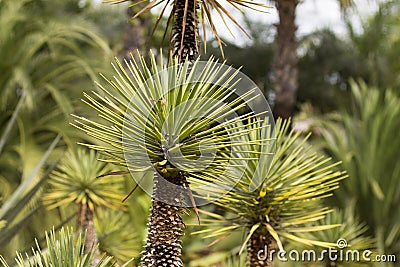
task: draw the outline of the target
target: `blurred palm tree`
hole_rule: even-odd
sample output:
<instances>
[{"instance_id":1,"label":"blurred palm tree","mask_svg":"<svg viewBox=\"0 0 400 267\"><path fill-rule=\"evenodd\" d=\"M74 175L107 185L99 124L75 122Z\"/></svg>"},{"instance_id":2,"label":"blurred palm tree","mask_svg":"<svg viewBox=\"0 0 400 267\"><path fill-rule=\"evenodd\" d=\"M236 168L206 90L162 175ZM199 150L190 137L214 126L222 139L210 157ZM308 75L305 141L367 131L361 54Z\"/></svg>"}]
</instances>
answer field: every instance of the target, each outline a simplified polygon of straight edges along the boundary
<instances>
[{"instance_id":1,"label":"blurred palm tree","mask_svg":"<svg viewBox=\"0 0 400 267\"><path fill-rule=\"evenodd\" d=\"M99 161L96 154L93 150L87 151L81 148L75 150L70 149L60 163L57 170L53 171L49 180L50 187L47 193L44 194L43 199L44 204L50 209L62 206L67 206L75 202L78 206L77 217L77 227L79 231L86 233L85 246L85 254L94 246L98 246L98 237L94 225L94 213L99 207L117 208L122 206L122 200L124 196L123 185L123 177L119 176L115 178L109 176L97 178L101 175L111 171L111 166L104 162Z\"/></svg>"},{"instance_id":2,"label":"blurred palm tree","mask_svg":"<svg viewBox=\"0 0 400 267\"><path fill-rule=\"evenodd\" d=\"M296 97L298 86L298 62L297 49L298 45L296 35L297 27L295 23L296 17L296 9L301 0L274 0L279 16L279 22L276 26L277 30L277 34L275 40L275 44L274 57L272 67L272 85L275 92L274 108L273 111L275 117L288 118L292 116L296 106ZM344 15L347 15L346 11L355 4L353 0L338 0L338 2Z\"/></svg>"},{"instance_id":3,"label":"blurred palm tree","mask_svg":"<svg viewBox=\"0 0 400 267\"><path fill-rule=\"evenodd\" d=\"M127 166L131 172L145 172L143 179L153 179L152 205L148 223L148 234L142 260L142 266L183 266L181 255L181 240L184 225L181 215L187 208L195 205L191 189L196 188L200 190L205 184L224 178L225 169L232 158L229 147L240 146L242 142L236 142L237 138L246 132L246 125L240 126L241 131L231 131L230 127L239 127L237 123L250 114L246 114L238 117L233 116L238 109L245 106L256 97L251 89L240 98L224 102L235 93L230 90L234 84L236 72L229 68L224 69L222 65L215 65L211 59L205 65L198 62L177 65L178 59L170 59L169 65L164 65L161 57L159 66L154 56L151 56L151 66L147 66L143 57L128 64L127 69L117 61L115 67L116 75L113 81L106 78L107 84L99 86L108 97L103 97L98 94L93 97L87 94L85 102L96 110L104 120L99 122L76 116L76 126L91 136L106 143L106 145L87 145L104 153L112 164ZM216 81L222 82L217 86Z\"/></svg>"},{"instance_id":4,"label":"blurred palm tree","mask_svg":"<svg viewBox=\"0 0 400 267\"><path fill-rule=\"evenodd\" d=\"M279 22L276 27L277 29L277 33L275 41L274 54L272 66L272 84L275 94L274 108L273 111L275 117L287 118L291 117L295 109L296 101L296 95L298 83L297 52L297 46L296 33L297 27L295 23L297 6L300 2L300 0L275 0L275 5L278 11L279 18Z\"/></svg>"},{"instance_id":5,"label":"blurred palm tree","mask_svg":"<svg viewBox=\"0 0 400 267\"><path fill-rule=\"evenodd\" d=\"M138 50L144 52L146 46L146 41L149 42L147 37L149 34L149 28L151 25L153 19L153 15L149 12L150 13L144 13L139 16L133 20L131 19L126 28L124 36L123 53L123 57L128 60L130 59L132 51ZM142 9L145 7L146 3L141 3L136 5L131 5L127 10L127 15L130 19L132 17ZM129 2L133 4L133 0Z\"/></svg>"},{"instance_id":6,"label":"blurred palm tree","mask_svg":"<svg viewBox=\"0 0 400 267\"><path fill-rule=\"evenodd\" d=\"M247 235L240 248L239 256L247 245L248 264L253 267L260 266L273 266L272 254L283 248L282 238L293 242L326 247L336 246L334 243L302 237L300 233L326 230L338 226L337 224L308 225L325 217L331 210L324 206L321 200L332 195L332 191L339 187L339 181L347 176L343 173L334 170L338 163L329 163L330 159L317 154L306 142L308 137L302 138L300 134L289 130L290 121L284 121L278 120L275 130L276 141L273 140L274 134L270 128L265 128L260 132L258 124L267 124L267 121L261 121L245 136L247 147L241 149L247 152L254 159L250 161L238 183L237 178L220 185L229 187L230 183L235 185L232 190L217 199L215 203L228 213L221 215L203 211L208 218L203 220L206 229L195 232L201 234L207 233L206 237L226 237L233 231L243 229ZM239 166L234 172L232 177L243 172ZM266 144L255 140L269 140ZM261 260L260 255L266 256ZM259 158L254 156L260 154Z\"/></svg>"}]
</instances>

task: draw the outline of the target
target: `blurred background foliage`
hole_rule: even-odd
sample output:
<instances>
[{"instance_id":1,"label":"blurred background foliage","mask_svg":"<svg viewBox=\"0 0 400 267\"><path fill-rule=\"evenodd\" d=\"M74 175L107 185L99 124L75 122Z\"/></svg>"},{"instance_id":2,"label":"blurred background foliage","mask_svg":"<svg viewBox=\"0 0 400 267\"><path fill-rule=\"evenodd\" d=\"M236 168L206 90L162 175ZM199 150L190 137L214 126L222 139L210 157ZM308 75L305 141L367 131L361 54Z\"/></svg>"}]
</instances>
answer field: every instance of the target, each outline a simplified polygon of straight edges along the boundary
<instances>
[{"instance_id":1,"label":"blurred background foliage","mask_svg":"<svg viewBox=\"0 0 400 267\"><path fill-rule=\"evenodd\" d=\"M71 205L48 210L43 205L43 196L50 191L47 178L68 149L86 137L69 125L71 112L95 116L79 102L83 91L95 90L92 81L99 79L98 73L110 73L112 56L123 57L129 49L137 48L143 51L148 47L156 51L161 46L163 31L156 31L152 42L134 48L132 38L142 38L146 41L156 17L149 15L141 19L141 23L129 22L126 5L105 5L90 1L74 0L0 0L0 253L11 265L16 251L25 252L36 246L35 237L42 248L46 246L45 231L64 226L76 227L75 206ZM339 210L325 219L332 223L342 222L344 227L317 233L325 242L336 242L338 236L365 243L371 242L370 237L374 238L379 253L400 255L400 140L398 136L400 129L400 2L383 0L377 12L362 22L362 31L355 31L353 23L347 22L347 34L339 35L327 28L299 37L299 85L293 127L296 131L313 133L310 142L332 158L344 162L337 168L350 174L327 204ZM146 220L150 204L150 198L139 189L127 201L125 210L98 209L95 214L95 224L101 249L122 263L133 257L137 259L145 236ZM243 66L242 71L255 81L271 101L271 67L273 56L273 25L257 23L245 17L245 25L253 39L240 46L225 39L225 59L235 67ZM245 255L237 257L243 235L237 233L211 246L207 246L210 241L192 237L189 230L184 239L184 258L190 266L240 266L244 266ZM219 50L212 39L207 46L207 53L201 56L205 59L212 54L220 58ZM126 174L123 194L127 194L136 183ZM143 37L126 34L137 26ZM217 207L211 206L207 210L218 212ZM293 266L288 263L278 266ZM132 266L139 263L135 259Z\"/></svg>"}]
</instances>

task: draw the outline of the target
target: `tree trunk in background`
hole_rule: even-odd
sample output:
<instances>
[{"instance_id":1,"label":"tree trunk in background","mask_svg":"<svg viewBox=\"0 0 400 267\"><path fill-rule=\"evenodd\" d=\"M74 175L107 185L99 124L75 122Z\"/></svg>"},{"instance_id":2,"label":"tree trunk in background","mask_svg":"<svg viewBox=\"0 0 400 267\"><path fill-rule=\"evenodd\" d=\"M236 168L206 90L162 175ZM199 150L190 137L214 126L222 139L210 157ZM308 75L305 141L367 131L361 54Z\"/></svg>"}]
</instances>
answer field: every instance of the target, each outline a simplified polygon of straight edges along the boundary
<instances>
[{"instance_id":1,"label":"tree trunk in background","mask_svg":"<svg viewBox=\"0 0 400 267\"><path fill-rule=\"evenodd\" d=\"M273 253L272 256L276 256L278 249L276 242L273 238L267 231L265 227L260 226L253 234L249 241L248 248L248 252L247 256L248 258L247 263L248 261L250 267L273 267L274 265L273 258L271 258L271 253Z\"/></svg>"},{"instance_id":2,"label":"tree trunk in background","mask_svg":"<svg viewBox=\"0 0 400 267\"><path fill-rule=\"evenodd\" d=\"M187 9L186 20L184 20L185 16L184 16L186 0L175 0L174 5L174 20L172 36L171 45L172 53L174 57L178 57L179 62L183 62L187 57L189 61L194 61L197 57L199 53L198 42L198 21L196 12L197 8L197 0L187 0L188 5Z\"/></svg>"},{"instance_id":3,"label":"tree trunk in background","mask_svg":"<svg viewBox=\"0 0 400 267\"><path fill-rule=\"evenodd\" d=\"M144 47L146 44L146 30L151 19L151 13L146 12L142 14L136 18L132 20L131 18L144 7L146 3L142 4L136 5L127 9L127 14L130 21L127 25L127 29L126 29L124 38L123 57L126 59L130 59L132 53L138 49L144 51L145 51Z\"/></svg>"},{"instance_id":4,"label":"tree trunk in background","mask_svg":"<svg viewBox=\"0 0 400 267\"><path fill-rule=\"evenodd\" d=\"M94 258L92 262L91 266L95 266L100 260L100 256L98 248L96 247L99 243L96 231L94 225L94 212L89 208L88 204L78 203L78 213L77 224L78 230L82 232L83 236L86 232L86 237L84 247L84 253L88 253L92 247L95 248Z\"/></svg>"},{"instance_id":5,"label":"tree trunk in background","mask_svg":"<svg viewBox=\"0 0 400 267\"><path fill-rule=\"evenodd\" d=\"M275 118L281 117L286 119L293 115L296 103L296 95L298 86L297 49L296 32L297 28L295 24L296 10L299 0L275 0L279 15L279 23L277 26L277 34L275 44L274 57L272 69L272 82L275 93L275 103L273 111Z\"/></svg>"}]
</instances>

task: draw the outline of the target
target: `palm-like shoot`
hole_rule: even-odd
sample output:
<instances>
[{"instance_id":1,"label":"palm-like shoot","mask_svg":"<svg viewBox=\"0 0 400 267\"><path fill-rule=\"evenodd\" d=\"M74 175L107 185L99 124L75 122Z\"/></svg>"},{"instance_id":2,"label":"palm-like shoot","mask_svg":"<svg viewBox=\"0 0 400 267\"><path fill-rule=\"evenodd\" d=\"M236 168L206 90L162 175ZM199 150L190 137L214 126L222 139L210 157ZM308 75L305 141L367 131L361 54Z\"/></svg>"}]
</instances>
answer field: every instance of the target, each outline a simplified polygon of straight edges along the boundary
<instances>
[{"instance_id":1,"label":"palm-like shoot","mask_svg":"<svg viewBox=\"0 0 400 267\"><path fill-rule=\"evenodd\" d=\"M82 117L77 117L76 125L88 134L109 145L89 145L89 147L104 152L112 163L127 166L131 172L147 172L154 173L151 214L149 220L147 242L142 260L143 266L182 266L181 255L181 241L183 222L180 214L183 208L192 205L194 201L188 183L194 191L205 192L204 186L218 179L223 179L227 165L234 165L233 151L232 147L241 147L245 141L239 137L247 133L244 125L239 128L239 122L248 115L235 116L237 110L247 105L258 96L252 89L232 101L225 101L234 95L235 77L237 72L223 65L216 64L211 60L204 64L198 61L174 66L179 61L171 59L169 65L157 65L155 57L151 58L151 66L147 66L143 58L127 64L128 72L118 61L115 67L117 76L112 80L107 80L107 86L99 86L106 96L95 94L98 100L86 94L86 102L99 112L102 122L95 122Z\"/></svg>"},{"instance_id":2,"label":"palm-like shoot","mask_svg":"<svg viewBox=\"0 0 400 267\"><path fill-rule=\"evenodd\" d=\"M49 183L50 187L49 192L44 195L44 203L50 209L62 206L67 206L74 203L78 204L78 214L77 222L79 230L86 231L86 240L85 248L88 252L91 247L99 242L94 228L94 212L96 208L103 207L115 208L121 206L123 197L123 177L113 177L109 176L97 178L100 175L110 172L111 169L109 164L99 161L94 151L87 151L80 148L76 150L70 149L61 162L57 170L52 172Z\"/></svg>"},{"instance_id":3,"label":"palm-like shoot","mask_svg":"<svg viewBox=\"0 0 400 267\"><path fill-rule=\"evenodd\" d=\"M308 224L323 218L331 210L322 206L320 200L329 196L333 190L338 187L338 182L346 176L342 172L333 171L336 164L330 164L328 159L315 153L306 143L307 138L302 138L299 134L289 130L289 121L278 121L276 128L276 151L274 155L270 155L275 147L273 143L251 143L247 150L253 153L262 153L260 157L249 163L243 177L230 192L216 200L216 204L228 212L225 216L209 213L210 218L206 220L208 228L196 233L208 233L207 237L214 237L228 234L233 230L245 229L247 236L242 245L241 252L247 244L248 259L250 266L270 266L272 260L268 254L263 260L258 258L258 251L265 251L265 245L270 252L282 247L281 238L310 245L330 246L335 244L298 237L298 233L323 230L335 226L331 225L309 226ZM273 136L269 130L261 131L254 129L246 138L250 140L268 140ZM261 183L259 187L254 186ZM236 183L233 179L232 183Z\"/></svg>"}]
</instances>

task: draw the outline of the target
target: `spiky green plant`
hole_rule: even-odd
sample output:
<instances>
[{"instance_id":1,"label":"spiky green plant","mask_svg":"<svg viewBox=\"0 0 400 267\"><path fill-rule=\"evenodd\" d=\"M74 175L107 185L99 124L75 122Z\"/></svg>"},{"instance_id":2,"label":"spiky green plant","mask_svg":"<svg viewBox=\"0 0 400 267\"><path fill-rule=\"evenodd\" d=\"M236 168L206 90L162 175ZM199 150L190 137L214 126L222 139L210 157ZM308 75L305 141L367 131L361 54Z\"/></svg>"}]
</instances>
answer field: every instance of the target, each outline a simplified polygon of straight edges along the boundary
<instances>
[{"instance_id":1,"label":"spiky green plant","mask_svg":"<svg viewBox=\"0 0 400 267\"><path fill-rule=\"evenodd\" d=\"M247 105L258 96L252 89L231 101L225 101L234 95L235 78L238 72L223 65L216 64L211 60L204 64L199 61L177 65L178 61L171 58L168 65L163 65L162 57L157 65L155 57L151 55L151 66L146 65L144 58L140 56L124 66L117 61L115 68L116 76L99 87L104 93L104 97L96 93L92 96L85 94L85 102L96 110L103 120L95 121L76 116L76 126L94 138L103 141L106 145L88 145L89 147L103 152L111 163L127 166L131 172L141 172L154 173L152 200L151 212L148 223L148 234L142 261L142 266L182 266L181 253L181 240L183 224L181 214L187 206L193 205L194 199L188 186L197 191L208 191L203 186L218 179L225 179L227 166L236 160L232 156L232 147L240 147L244 141L239 138L247 132L246 125L238 126L238 122L247 116L255 116L255 114L235 115L237 110Z\"/></svg>"},{"instance_id":2,"label":"spiky green plant","mask_svg":"<svg viewBox=\"0 0 400 267\"><path fill-rule=\"evenodd\" d=\"M49 181L50 188L47 193L43 196L43 201L46 206L51 209L76 203L78 207L77 220L77 225L79 230L86 233L85 252L89 251L92 246L98 244L98 238L94 226L94 213L96 208L103 207L114 208L121 207L124 195L123 184L123 178L118 176L116 177L97 177L111 171L111 166L104 162L99 161L95 151L81 148L73 149L71 148L67 153L60 163L57 169L51 173Z\"/></svg>"},{"instance_id":3,"label":"spiky green plant","mask_svg":"<svg viewBox=\"0 0 400 267\"><path fill-rule=\"evenodd\" d=\"M91 267L89 266L104 267L109 266L112 261L112 257L104 257L97 263L93 265L95 251L93 246L89 251L85 252L83 244L85 243L85 238L80 234L76 236L71 229L64 230L64 227L59 232L58 239L54 230L49 233L46 233L46 248L41 248L37 240L36 241L36 248L32 248L32 257L27 254L25 259L23 254L17 252L16 262L18 267L34 267L38 266L45 267L64 267L68 266ZM10 267L2 256L0 256L0 263L5 267ZM122 266L125 266L129 263L127 263Z\"/></svg>"},{"instance_id":4,"label":"spiky green plant","mask_svg":"<svg viewBox=\"0 0 400 267\"><path fill-rule=\"evenodd\" d=\"M208 228L195 233L207 233L206 237L214 237L226 235L233 231L244 229L246 236L242 244L239 254L247 247L248 263L252 266L272 266L271 252L283 248L282 240L284 239L309 245L315 245L327 247L336 245L332 243L309 239L298 236L303 232L320 231L334 227L339 225L319 225L309 226L308 223L315 222L323 218L330 210L322 205L320 200L331 195L333 190L338 188L340 180L346 177L345 173L335 171L335 166L339 163L329 163L330 159L317 154L306 142L308 137L304 138L299 134L289 130L289 121L278 120L275 130L276 143L268 143L246 142L252 144L243 151L262 155L249 162L243 178L238 181L232 180L231 182L236 184L234 188L226 194L218 198L215 203L227 212L224 216L207 212L210 218L202 220ZM251 141L260 140L267 140L274 136L270 130L259 131L256 126L245 138ZM264 259L259 259L258 255L261 250L266 254L265 247L269 253ZM275 154L271 154L276 145ZM265 121L258 124L266 124ZM260 186L254 187L260 182Z\"/></svg>"}]
</instances>

